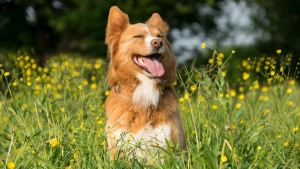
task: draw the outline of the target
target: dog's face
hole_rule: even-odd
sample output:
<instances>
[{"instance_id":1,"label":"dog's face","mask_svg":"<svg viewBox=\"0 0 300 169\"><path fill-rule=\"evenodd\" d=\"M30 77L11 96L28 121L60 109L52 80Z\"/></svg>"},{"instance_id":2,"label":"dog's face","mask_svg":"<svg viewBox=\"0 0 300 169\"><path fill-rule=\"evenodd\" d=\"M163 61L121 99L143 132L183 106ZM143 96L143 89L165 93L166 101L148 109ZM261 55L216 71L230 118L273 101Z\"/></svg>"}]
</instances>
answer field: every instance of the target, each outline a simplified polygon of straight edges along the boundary
<instances>
[{"instance_id":1,"label":"dog's face","mask_svg":"<svg viewBox=\"0 0 300 169\"><path fill-rule=\"evenodd\" d=\"M171 49L170 43L167 41L166 36L168 32L168 27L158 14L154 13L150 19L144 24L140 23L132 25L129 23L129 19L127 15L123 13L118 7L112 7L109 14L106 36L106 42L108 46L110 58L110 79L112 79L119 74L126 73L135 76L138 74L143 74L151 78L161 78L171 84L175 79L175 73L176 61Z\"/></svg>"}]
</instances>

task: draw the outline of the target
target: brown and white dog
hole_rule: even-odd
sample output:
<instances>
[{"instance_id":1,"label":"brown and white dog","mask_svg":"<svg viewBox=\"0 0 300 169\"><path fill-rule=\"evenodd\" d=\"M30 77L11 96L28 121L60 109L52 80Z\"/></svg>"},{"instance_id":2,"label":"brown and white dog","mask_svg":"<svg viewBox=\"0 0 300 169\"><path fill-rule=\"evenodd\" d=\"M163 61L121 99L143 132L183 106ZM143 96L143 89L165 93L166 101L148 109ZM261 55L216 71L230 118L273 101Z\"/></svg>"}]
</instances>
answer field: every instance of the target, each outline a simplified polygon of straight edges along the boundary
<instances>
[{"instance_id":1,"label":"brown and white dog","mask_svg":"<svg viewBox=\"0 0 300 169\"><path fill-rule=\"evenodd\" d=\"M119 140L125 135L121 133L127 133L126 139L132 143L142 141L150 146L154 144L162 147L166 146L166 139L174 144L179 143L181 149L186 150L186 142L181 118L178 109L178 98L172 84L175 80L176 76L176 61L169 42L166 38L168 31L168 26L161 18L159 14L155 13L152 16L145 24L141 23L131 25L127 14L123 13L118 7L114 6L110 10L106 33L106 42L108 49L110 62L109 67L109 85L112 89L105 103L106 107L107 122L106 126L108 147L111 152L111 157L114 158L117 150L123 143Z\"/></svg>"}]
</instances>

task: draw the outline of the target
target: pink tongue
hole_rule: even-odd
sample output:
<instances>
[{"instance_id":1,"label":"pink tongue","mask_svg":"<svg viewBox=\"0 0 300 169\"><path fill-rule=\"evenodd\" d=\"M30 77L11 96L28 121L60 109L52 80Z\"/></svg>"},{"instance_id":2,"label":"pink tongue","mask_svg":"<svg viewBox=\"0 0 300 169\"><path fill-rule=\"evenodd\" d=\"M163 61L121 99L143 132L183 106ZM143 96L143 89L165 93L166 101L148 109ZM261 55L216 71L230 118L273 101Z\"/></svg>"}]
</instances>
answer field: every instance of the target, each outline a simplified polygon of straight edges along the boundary
<instances>
[{"instance_id":1,"label":"pink tongue","mask_svg":"<svg viewBox=\"0 0 300 169\"><path fill-rule=\"evenodd\" d=\"M159 77L163 75L164 73L164 69L162 64L158 62L159 61L155 59L151 60L150 58L146 57L142 57L142 58L144 62L147 66L148 71L150 71L152 75Z\"/></svg>"}]
</instances>

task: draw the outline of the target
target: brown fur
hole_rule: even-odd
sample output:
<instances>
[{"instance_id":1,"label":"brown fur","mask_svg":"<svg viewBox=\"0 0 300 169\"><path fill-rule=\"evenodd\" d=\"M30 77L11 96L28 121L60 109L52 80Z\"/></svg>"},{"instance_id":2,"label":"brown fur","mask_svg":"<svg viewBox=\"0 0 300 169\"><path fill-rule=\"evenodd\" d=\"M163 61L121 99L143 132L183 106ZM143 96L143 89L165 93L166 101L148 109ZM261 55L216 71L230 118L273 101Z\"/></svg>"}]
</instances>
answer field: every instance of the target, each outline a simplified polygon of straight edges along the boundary
<instances>
[{"instance_id":1,"label":"brown fur","mask_svg":"<svg viewBox=\"0 0 300 169\"><path fill-rule=\"evenodd\" d=\"M169 29L167 25L156 12L146 23L152 35L159 36L157 35L163 36L164 45L166 45L166 51L163 57L162 62L165 72L163 76L157 78L161 80L156 86L160 93L159 103L157 107L151 106L142 109L138 104L133 104L132 98L136 87L141 83L137 77L137 74L141 74L145 71L137 66L132 59L133 54L148 55L147 45L144 42L143 38L137 39L131 38L136 35L145 35L147 33L144 29L145 25L140 23L134 25L130 25L128 16L122 12L119 8L114 6L110 10L106 34L106 43L108 46L110 60L109 71L109 85L112 89L106 101L106 113L108 120L106 126L106 130L109 126L116 130L128 130L131 134L135 134L150 123L154 128L159 125L168 124L171 129L171 141L175 144L179 142L182 149L186 150L186 142L183 129L182 121L178 111L178 98L172 85L176 77L176 61L169 42L166 38ZM116 152L115 144L115 140L110 137L108 133L108 146L113 157ZM122 119L122 125L120 122Z\"/></svg>"}]
</instances>

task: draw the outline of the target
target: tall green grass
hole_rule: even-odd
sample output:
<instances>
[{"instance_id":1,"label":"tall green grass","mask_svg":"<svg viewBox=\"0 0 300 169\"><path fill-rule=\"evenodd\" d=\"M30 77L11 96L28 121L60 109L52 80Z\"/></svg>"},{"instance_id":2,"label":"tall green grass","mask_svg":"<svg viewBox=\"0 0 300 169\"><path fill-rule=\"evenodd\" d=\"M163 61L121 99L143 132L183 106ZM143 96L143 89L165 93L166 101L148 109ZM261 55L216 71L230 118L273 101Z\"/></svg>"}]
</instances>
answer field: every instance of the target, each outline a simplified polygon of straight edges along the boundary
<instances>
[{"instance_id":1,"label":"tall green grass","mask_svg":"<svg viewBox=\"0 0 300 169\"><path fill-rule=\"evenodd\" d=\"M182 68L177 75L177 81L173 84L179 96L179 109L183 120L185 132L188 143L188 150L185 157L185 152L176 152L176 146L169 143L167 148L154 146L160 152L156 154L145 151L149 158L141 159L135 156L128 158L130 156L120 157L115 160L110 160L106 142L105 123L106 122L104 104L106 98L109 94L109 89L107 85L107 62L100 59L88 59L72 54L61 54L48 60L44 67L39 67L34 59L25 53L9 54L0 54L0 85L1 89L0 102L0 167L14 168L298 168L300 164L300 154L299 150L300 136L298 129L300 122L300 90L296 82L298 68L291 69L291 62L298 62L290 55L277 54L273 57L265 56L243 60L238 66L230 63L241 54L233 52L226 56L209 47L204 46L206 50L211 50L213 55L206 66L200 67L193 65L189 68ZM234 81L228 81L228 67L237 69L235 73L241 78ZM130 145L126 151L141 151L138 145Z\"/></svg>"}]
</instances>

